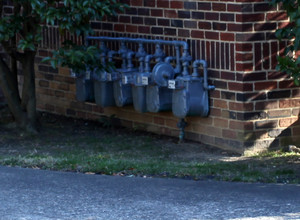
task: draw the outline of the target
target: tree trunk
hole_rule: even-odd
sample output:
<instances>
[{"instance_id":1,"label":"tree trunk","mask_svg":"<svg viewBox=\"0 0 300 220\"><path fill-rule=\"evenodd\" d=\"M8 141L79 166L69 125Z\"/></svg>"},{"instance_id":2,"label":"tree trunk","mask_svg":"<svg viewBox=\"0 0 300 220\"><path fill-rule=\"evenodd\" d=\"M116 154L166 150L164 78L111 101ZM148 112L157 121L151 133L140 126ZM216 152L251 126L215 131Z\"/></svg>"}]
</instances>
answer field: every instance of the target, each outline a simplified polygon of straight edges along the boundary
<instances>
[{"instance_id":1,"label":"tree trunk","mask_svg":"<svg viewBox=\"0 0 300 220\"><path fill-rule=\"evenodd\" d=\"M15 66L12 66L12 69L10 69L4 60L0 57L0 85L2 89L10 110L12 114L15 119L17 126L29 132L33 133L37 133L37 121L36 106L35 83L35 77L34 64L35 52L30 51L26 51L22 57L21 61L24 77L24 81L22 93L22 101L20 98L17 79L15 70Z\"/></svg>"},{"instance_id":2,"label":"tree trunk","mask_svg":"<svg viewBox=\"0 0 300 220\"><path fill-rule=\"evenodd\" d=\"M11 86L12 84L13 79L11 70L9 68L5 62L1 57L0 59L0 85L4 95L8 104L8 106L16 122L20 127L24 127L26 124L25 120L26 116L21 107L21 102L18 91L15 86Z\"/></svg>"},{"instance_id":3,"label":"tree trunk","mask_svg":"<svg viewBox=\"0 0 300 220\"><path fill-rule=\"evenodd\" d=\"M23 111L27 113L27 121L26 130L27 130L31 132L36 132L37 128L37 122L36 103L35 82L35 76L34 63L35 55L36 53L32 51L26 51L25 54L24 58L21 60L23 73L24 75L24 80L22 92L22 103L21 105L23 109Z\"/></svg>"}]
</instances>

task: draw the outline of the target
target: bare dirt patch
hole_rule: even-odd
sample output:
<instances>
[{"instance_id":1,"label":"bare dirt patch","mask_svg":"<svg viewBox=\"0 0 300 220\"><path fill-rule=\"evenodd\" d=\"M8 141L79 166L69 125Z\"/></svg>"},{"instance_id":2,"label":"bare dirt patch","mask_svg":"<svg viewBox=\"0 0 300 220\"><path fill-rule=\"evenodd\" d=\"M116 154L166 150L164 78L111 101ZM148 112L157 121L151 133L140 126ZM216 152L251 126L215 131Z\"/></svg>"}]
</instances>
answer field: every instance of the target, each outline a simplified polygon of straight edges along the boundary
<instances>
[{"instance_id":1,"label":"bare dirt patch","mask_svg":"<svg viewBox=\"0 0 300 220\"><path fill-rule=\"evenodd\" d=\"M178 139L174 137L161 136L140 131L136 131L124 128L116 127L103 127L102 122L89 121L50 114L42 113L40 119L40 132L38 136L33 136L20 131L9 124L4 124L0 125L0 155L19 153L32 149L39 148L46 151L51 150L51 145L54 149L60 145L63 147L69 147L70 143L78 144L82 147L90 143L79 142L85 139L90 140L90 138L98 139L101 143L101 139L106 137L108 134L116 137L128 136L136 136L135 141L137 146L146 141L142 138L140 141L138 137L147 137L152 140L154 145L162 147L164 151L168 151L173 159L188 160L195 160L203 162L210 161L214 162L221 161L238 161L247 158L232 152L227 151L211 146L199 143L187 141L178 144ZM42 146L50 146L50 149L48 148L43 149Z\"/></svg>"},{"instance_id":2,"label":"bare dirt patch","mask_svg":"<svg viewBox=\"0 0 300 220\"><path fill-rule=\"evenodd\" d=\"M199 143L187 141L179 144L177 138L156 135L123 128L112 127L107 120L105 124L99 122L76 119L44 113L42 113L40 121L41 125L40 134L34 136L24 133L5 124L0 124L0 164L63 170L76 171L87 165L84 172L90 172L89 168L100 173L112 173L132 174L136 175L140 173L158 176L198 176L194 179L201 179L212 178L225 180L273 182L287 182L300 183L300 158L299 154L285 155L276 154L253 157L245 157L229 151ZM165 171L155 167L150 171L146 168L140 168L132 167L137 165L129 161L138 161L154 161L161 164L156 166L164 166L169 163L173 166L178 166L179 172L173 169ZM99 167L94 167L95 160L102 160L106 162L117 161L115 165L105 171L100 170L109 167L104 164ZM55 165L56 157L63 161L64 157L72 161L65 164ZM76 158L93 156L93 160L89 159L77 161L69 156L76 155ZM117 167L125 160L128 162L121 167ZM32 165L32 160L43 160ZM45 163L51 158L51 166Z\"/></svg>"}]
</instances>

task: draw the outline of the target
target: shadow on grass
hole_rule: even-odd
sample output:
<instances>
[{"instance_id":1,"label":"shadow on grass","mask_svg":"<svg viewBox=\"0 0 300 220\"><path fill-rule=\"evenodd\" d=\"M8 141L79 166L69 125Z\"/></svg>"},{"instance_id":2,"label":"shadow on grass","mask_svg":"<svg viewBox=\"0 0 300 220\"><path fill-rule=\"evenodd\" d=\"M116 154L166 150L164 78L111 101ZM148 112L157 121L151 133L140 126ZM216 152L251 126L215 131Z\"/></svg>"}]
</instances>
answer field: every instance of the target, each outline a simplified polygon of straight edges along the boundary
<instances>
[{"instance_id":1,"label":"shadow on grass","mask_svg":"<svg viewBox=\"0 0 300 220\"><path fill-rule=\"evenodd\" d=\"M17 131L13 129L4 129L0 127L1 134L0 139L0 164L10 166L18 166L35 168L99 174L120 175L126 176L130 175L146 177L171 177L200 180L210 179L231 181L262 182L300 183L300 171L299 154L285 154L263 155L255 157L244 157L209 146L190 142L177 144L174 138L155 135L119 128L103 128L100 123L67 118L47 114L42 120L43 126L40 135L34 137L18 135Z\"/></svg>"}]
</instances>

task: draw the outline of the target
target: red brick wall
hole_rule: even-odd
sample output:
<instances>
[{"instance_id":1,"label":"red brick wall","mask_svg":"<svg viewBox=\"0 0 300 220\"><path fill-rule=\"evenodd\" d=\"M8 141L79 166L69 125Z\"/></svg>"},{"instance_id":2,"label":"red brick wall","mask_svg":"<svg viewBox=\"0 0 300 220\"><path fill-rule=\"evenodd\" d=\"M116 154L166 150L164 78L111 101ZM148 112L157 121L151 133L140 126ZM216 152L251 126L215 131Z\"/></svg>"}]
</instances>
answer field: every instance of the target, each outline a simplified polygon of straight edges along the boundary
<instances>
[{"instance_id":1,"label":"red brick wall","mask_svg":"<svg viewBox=\"0 0 300 220\"><path fill-rule=\"evenodd\" d=\"M118 16L101 22L92 22L96 35L136 37L185 40L190 43L192 59L204 59L208 61L209 77L210 83L216 86L215 90L210 93L210 103L211 109L209 118L188 117L187 138L209 144L242 152L249 149L264 149L270 146L280 146L287 137L296 136L299 128L291 126L298 120L298 108L300 101L300 90L283 74L275 71L276 57L285 46L285 42L279 43L273 34L276 29L287 24L287 19L284 13L272 8L264 0L208 1L188 1L150 0L125 0L131 7ZM90 119L97 119L102 115L109 115L114 114L122 120L122 125L173 136L178 135L178 130L176 126L178 119L174 117L171 112L155 114L149 113L142 114L135 112L131 106L122 108L102 108L92 103L80 103L75 100L75 89L74 78L70 77L68 69L62 68L55 70L44 64L37 64L37 79L38 109L65 115ZM51 28L45 31L44 40L39 51L37 61L48 54L48 49L57 48L59 41L57 29Z\"/></svg>"}]
</instances>

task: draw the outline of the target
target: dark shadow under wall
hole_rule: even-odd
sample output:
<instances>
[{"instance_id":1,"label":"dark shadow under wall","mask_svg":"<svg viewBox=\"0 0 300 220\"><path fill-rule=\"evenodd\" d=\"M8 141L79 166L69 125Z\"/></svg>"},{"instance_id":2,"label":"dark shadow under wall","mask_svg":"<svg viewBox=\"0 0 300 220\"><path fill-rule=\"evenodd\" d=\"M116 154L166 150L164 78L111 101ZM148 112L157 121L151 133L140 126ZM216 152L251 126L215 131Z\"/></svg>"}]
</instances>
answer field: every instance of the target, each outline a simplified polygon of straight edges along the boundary
<instances>
[{"instance_id":1,"label":"dark shadow under wall","mask_svg":"<svg viewBox=\"0 0 300 220\"><path fill-rule=\"evenodd\" d=\"M268 149L268 150L272 151L273 150L287 150L289 145L295 145L296 147L300 147L300 119L298 114L298 118L297 121L296 121L288 127L282 130L281 130L280 134L276 137L270 145Z\"/></svg>"}]
</instances>

